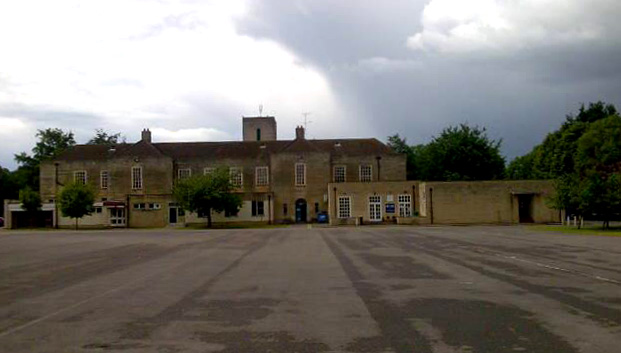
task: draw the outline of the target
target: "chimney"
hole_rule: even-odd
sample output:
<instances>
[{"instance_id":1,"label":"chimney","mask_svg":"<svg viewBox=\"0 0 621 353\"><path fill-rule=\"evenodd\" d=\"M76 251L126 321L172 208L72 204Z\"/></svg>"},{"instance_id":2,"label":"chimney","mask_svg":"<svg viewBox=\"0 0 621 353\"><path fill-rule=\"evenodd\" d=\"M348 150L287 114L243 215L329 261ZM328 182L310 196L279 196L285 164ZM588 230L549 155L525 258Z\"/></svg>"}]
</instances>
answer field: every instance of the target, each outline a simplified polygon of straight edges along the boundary
<instances>
[{"instance_id":1,"label":"chimney","mask_svg":"<svg viewBox=\"0 0 621 353\"><path fill-rule=\"evenodd\" d=\"M144 141L148 143L150 143L152 142L151 133L149 129L148 128L142 130L141 137L142 141Z\"/></svg>"},{"instance_id":2,"label":"chimney","mask_svg":"<svg viewBox=\"0 0 621 353\"><path fill-rule=\"evenodd\" d=\"M296 141L297 139L304 140L305 138L305 130L303 126L297 126L296 129Z\"/></svg>"}]
</instances>

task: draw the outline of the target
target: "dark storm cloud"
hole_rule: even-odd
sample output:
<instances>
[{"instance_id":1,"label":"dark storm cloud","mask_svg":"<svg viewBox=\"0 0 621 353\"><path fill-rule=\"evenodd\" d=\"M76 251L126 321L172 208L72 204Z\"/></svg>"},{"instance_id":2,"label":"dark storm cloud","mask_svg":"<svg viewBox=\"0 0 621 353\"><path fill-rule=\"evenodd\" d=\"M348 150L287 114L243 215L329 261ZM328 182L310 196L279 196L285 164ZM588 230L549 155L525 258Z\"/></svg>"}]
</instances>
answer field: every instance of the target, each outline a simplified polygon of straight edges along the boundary
<instances>
[{"instance_id":1,"label":"dark storm cloud","mask_svg":"<svg viewBox=\"0 0 621 353\"><path fill-rule=\"evenodd\" d=\"M556 129L568 113L575 112L581 103L601 100L621 106L621 46L611 33L592 41L572 40L555 42L557 37L566 38L551 32L549 43L529 43L515 49L510 41L501 49L454 52L412 50L406 46L408 38L422 30L421 15L426 1L400 1L388 2L364 1L355 3L326 1L256 2L251 17L239 22L238 27L245 35L276 40L294 51L303 60L322 70L329 80L337 95L351 107L356 107L356 119L363 119L372 126L372 132L381 138L397 132L407 137L410 143L424 143L448 125L465 122L487 127L490 137L503 139L503 150L509 158L526 153L549 132ZM607 17L597 19L597 25L613 30L612 13ZM340 117L353 121L352 117Z\"/></svg>"}]
</instances>

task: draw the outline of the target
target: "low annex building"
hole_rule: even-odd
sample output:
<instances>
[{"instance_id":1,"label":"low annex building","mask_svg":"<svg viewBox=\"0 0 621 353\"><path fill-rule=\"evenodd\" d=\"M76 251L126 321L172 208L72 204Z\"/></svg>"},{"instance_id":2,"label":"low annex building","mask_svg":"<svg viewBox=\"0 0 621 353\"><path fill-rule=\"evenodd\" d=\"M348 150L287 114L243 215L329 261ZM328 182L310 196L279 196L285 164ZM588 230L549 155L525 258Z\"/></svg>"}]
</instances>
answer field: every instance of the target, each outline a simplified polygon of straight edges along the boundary
<instances>
[{"instance_id":1,"label":"low annex building","mask_svg":"<svg viewBox=\"0 0 621 353\"><path fill-rule=\"evenodd\" d=\"M212 213L214 223L235 222L291 223L315 222L322 215L327 215L331 225L387 223L410 224L458 224L479 223L560 222L560 214L546 206L544 200L553 190L553 184L548 181L432 182L406 181L406 156L395 152L377 139L306 139L304 127L298 126L294 140L278 140L275 117L244 117L243 122L243 141L168 143L154 143L149 129L143 130L141 140L135 143L124 143L113 146L95 145L77 145L62 153L56 160L43 163L40 169L40 189L43 205L38 226L73 227L73 220L61 216L54 199L64 185L73 181L91 184L97 191L94 213L81 219L79 227L152 227L181 226L194 223L205 223L205 216L186 212L179 207L172 196L173 186L178 180L200 174L205 174L218 167L228 167L235 190L242 198L243 205L237 214ZM28 220L18 201L5 201L6 228L16 228L26 225Z\"/></svg>"}]
</instances>

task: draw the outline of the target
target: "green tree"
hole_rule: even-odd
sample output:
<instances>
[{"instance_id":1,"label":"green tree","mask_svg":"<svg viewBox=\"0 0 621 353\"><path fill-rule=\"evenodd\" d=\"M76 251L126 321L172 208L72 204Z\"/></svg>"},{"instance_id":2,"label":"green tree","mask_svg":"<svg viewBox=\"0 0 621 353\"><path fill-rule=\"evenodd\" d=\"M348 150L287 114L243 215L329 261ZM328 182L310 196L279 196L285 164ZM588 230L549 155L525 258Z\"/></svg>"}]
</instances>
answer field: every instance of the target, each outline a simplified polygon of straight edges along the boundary
<instances>
[{"instance_id":1,"label":"green tree","mask_svg":"<svg viewBox=\"0 0 621 353\"><path fill-rule=\"evenodd\" d=\"M394 151L406 155L406 172L408 180L414 180L418 179L417 154L418 149L416 148L419 146L408 146L405 138L401 138L398 133L394 135L389 136L387 145Z\"/></svg>"},{"instance_id":2,"label":"green tree","mask_svg":"<svg viewBox=\"0 0 621 353\"><path fill-rule=\"evenodd\" d=\"M233 186L230 181L228 169L220 168L207 175L201 175L178 181L173 188L173 195L183 210L206 215L208 228L212 226L212 211L218 212L237 213L242 204L241 198L237 195L233 193Z\"/></svg>"},{"instance_id":3,"label":"green tree","mask_svg":"<svg viewBox=\"0 0 621 353\"><path fill-rule=\"evenodd\" d=\"M37 212L41 207L41 199L39 193L35 191L28 187L27 187L19 191L19 198L22 208L27 212L32 214Z\"/></svg>"},{"instance_id":4,"label":"green tree","mask_svg":"<svg viewBox=\"0 0 621 353\"><path fill-rule=\"evenodd\" d=\"M607 118L599 120L591 124L589 128L577 142L576 171L583 182L582 199L583 208L603 221L604 228L608 228L610 219L617 213L621 212L621 116L613 115Z\"/></svg>"},{"instance_id":5,"label":"green tree","mask_svg":"<svg viewBox=\"0 0 621 353\"><path fill-rule=\"evenodd\" d=\"M14 176L9 170L0 166L0 216L4 215L4 200L10 199L14 199L18 198L18 191L19 189L16 184Z\"/></svg>"},{"instance_id":6,"label":"green tree","mask_svg":"<svg viewBox=\"0 0 621 353\"><path fill-rule=\"evenodd\" d=\"M102 129L96 129L95 136L88 141L87 144L92 145L115 145L120 142L124 142L126 140L121 135L121 133L111 134L108 133Z\"/></svg>"},{"instance_id":7,"label":"green tree","mask_svg":"<svg viewBox=\"0 0 621 353\"><path fill-rule=\"evenodd\" d=\"M492 140L487 137L485 128L473 127L464 124L454 127L449 127L443 130L441 134L424 147L420 147L416 157L420 171L421 179L425 180L444 181L473 180L486 180L503 178L504 173L505 161L500 152L501 141Z\"/></svg>"},{"instance_id":8,"label":"green tree","mask_svg":"<svg viewBox=\"0 0 621 353\"><path fill-rule=\"evenodd\" d=\"M588 129L590 125L596 122L618 114L614 105L604 103L600 101L595 103L590 103L587 108L582 104L577 115L567 115L565 121L558 130L547 135L543 142L526 155L515 159L510 163L507 169L507 177L511 179L553 179L575 172L575 157L577 153L578 141Z\"/></svg>"},{"instance_id":9,"label":"green tree","mask_svg":"<svg viewBox=\"0 0 621 353\"><path fill-rule=\"evenodd\" d=\"M63 130L55 128L50 128L43 130L38 130L36 135L38 141L32 151L34 155L31 156L24 152L14 156L15 160L19 165L18 169L16 173L15 179L20 188L28 186L34 190L39 190L39 166L42 161L52 159L71 146L75 145L74 136L72 132L64 132Z\"/></svg>"},{"instance_id":10,"label":"green tree","mask_svg":"<svg viewBox=\"0 0 621 353\"><path fill-rule=\"evenodd\" d=\"M78 230L78 220L84 216L92 213L95 197L95 193L91 186L87 184L75 183L70 183L64 186L58 197L59 206L62 214L65 217L75 218L75 229Z\"/></svg>"}]
</instances>

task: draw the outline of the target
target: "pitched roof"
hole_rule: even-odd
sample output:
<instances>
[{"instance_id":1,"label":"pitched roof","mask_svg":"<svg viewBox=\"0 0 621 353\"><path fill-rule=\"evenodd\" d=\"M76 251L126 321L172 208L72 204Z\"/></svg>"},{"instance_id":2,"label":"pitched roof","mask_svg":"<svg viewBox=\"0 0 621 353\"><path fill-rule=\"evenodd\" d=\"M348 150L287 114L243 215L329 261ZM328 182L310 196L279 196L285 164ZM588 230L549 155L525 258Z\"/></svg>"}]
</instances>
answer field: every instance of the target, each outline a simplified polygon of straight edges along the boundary
<instances>
[{"instance_id":1,"label":"pitched roof","mask_svg":"<svg viewBox=\"0 0 621 353\"><path fill-rule=\"evenodd\" d=\"M121 157L162 157L166 156L176 159L199 159L204 158L223 159L228 158L233 159L256 158L265 153L285 153L322 152L337 154L352 155L387 154L396 154L389 147L375 138L367 139L291 140L269 141L239 141L217 142L189 142L149 143L142 141L132 144L119 144L115 146L113 151L110 146L100 145L77 145L67 150L57 157L57 160L71 161L88 160L106 160Z\"/></svg>"}]
</instances>

